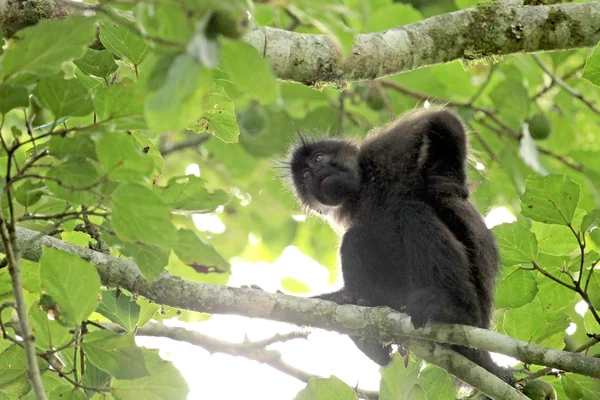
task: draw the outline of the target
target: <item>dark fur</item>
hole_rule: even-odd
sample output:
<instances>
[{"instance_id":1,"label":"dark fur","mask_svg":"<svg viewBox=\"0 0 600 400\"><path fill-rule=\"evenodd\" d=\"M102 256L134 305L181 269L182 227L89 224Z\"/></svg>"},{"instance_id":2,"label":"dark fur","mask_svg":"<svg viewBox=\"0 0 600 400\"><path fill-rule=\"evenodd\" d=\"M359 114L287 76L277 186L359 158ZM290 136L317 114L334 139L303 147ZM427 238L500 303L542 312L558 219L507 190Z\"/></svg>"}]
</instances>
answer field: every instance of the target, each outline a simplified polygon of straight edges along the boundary
<instances>
[{"instance_id":1,"label":"dark fur","mask_svg":"<svg viewBox=\"0 0 600 400\"><path fill-rule=\"evenodd\" d=\"M500 265L495 239L480 215L468 200L469 194L466 177L467 140L461 121L452 113L445 110L414 112L387 127L375 131L359 146L348 141L329 139L303 143L293 150L290 162L291 173L297 196L304 205L323 215L344 231L340 250L344 289L317 297L343 303L355 303L359 301L372 306L386 306L407 312L416 328L422 327L428 320L489 328L493 303L494 283ZM489 353L453 345L455 350L507 381L512 379L491 360ZM390 361L390 347L377 347L354 338L360 349L381 366Z\"/></svg>"}]
</instances>

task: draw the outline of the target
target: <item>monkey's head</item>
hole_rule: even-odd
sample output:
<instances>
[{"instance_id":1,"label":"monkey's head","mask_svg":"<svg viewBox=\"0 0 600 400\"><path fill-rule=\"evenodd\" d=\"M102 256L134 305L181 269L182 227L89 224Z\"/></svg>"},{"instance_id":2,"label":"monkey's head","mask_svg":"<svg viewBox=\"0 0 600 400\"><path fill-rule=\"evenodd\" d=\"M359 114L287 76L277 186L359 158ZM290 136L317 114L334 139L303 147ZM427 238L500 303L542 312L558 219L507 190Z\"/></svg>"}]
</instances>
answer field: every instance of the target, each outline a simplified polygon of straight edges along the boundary
<instances>
[{"instance_id":1,"label":"monkey's head","mask_svg":"<svg viewBox=\"0 0 600 400\"><path fill-rule=\"evenodd\" d=\"M358 147L348 140L323 139L325 140L311 141L304 141L292 150L289 162L293 184L297 195L302 204L322 214L328 213L331 207L340 206L357 195L360 187L360 178L358 172Z\"/></svg>"}]
</instances>

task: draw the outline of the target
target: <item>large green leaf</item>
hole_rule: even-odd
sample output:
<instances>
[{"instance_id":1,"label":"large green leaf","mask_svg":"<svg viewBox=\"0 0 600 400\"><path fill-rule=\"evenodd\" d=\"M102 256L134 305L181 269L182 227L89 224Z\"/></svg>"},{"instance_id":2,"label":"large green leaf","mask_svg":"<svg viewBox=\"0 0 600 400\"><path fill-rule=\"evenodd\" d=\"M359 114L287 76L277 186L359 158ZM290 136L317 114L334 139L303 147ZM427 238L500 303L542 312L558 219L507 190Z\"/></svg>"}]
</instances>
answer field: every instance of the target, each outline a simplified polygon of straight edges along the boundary
<instances>
[{"instance_id":1,"label":"large green leaf","mask_svg":"<svg viewBox=\"0 0 600 400\"><path fill-rule=\"evenodd\" d=\"M584 400L595 400L600 398L600 382L596 379L575 374L568 374L561 378L562 386L565 392L569 397L569 399Z\"/></svg>"},{"instance_id":2,"label":"large green leaf","mask_svg":"<svg viewBox=\"0 0 600 400\"><path fill-rule=\"evenodd\" d=\"M80 82L76 79L65 80L62 76L48 77L42 78L35 89L34 93L40 104L51 111L56 119L68 116L83 116L91 113L94 109L90 91Z\"/></svg>"},{"instance_id":3,"label":"large green leaf","mask_svg":"<svg viewBox=\"0 0 600 400\"><path fill-rule=\"evenodd\" d=\"M139 319L140 309L139 305L128 295L121 293L117 296L116 291L112 290L102 290L102 301L95 310L100 314L129 331L129 332L133 332Z\"/></svg>"},{"instance_id":4,"label":"large green leaf","mask_svg":"<svg viewBox=\"0 0 600 400\"><path fill-rule=\"evenodd\" d=\"M29 98L28 91L23 87L5 85L0 88L0 114L3 115L9 111L15 108L23 108L29 106Z\"/></svg>"},{"instance_id":5,"label":"large green leaf","mask_svg":"<svg viewBox=\"0 0 600 400\"><path fill-rule=\"evenodd\" d=\"M528 264L537 258L538 250L538 244L535 235L530 231L518 223L513 223L509 224L502 224L493 228L493 233L495 234L500 252L502 263L506 266L521 264Z\"/></svg>"},{"instance_id":6,"label":"large green leaf","mask_svg":"<svg viewBox=\"0 0 600 400\"><path fill-rule=\"evenodd\" d=\"M51 298L58 306L59 313L56 317L66 326L72 326L86 320L91 313L95 310L101 300L100 279L94 265L74 255L52 248L43 247L40 272L41 288L42 293Z\"/></svg>"},{"instance_id":7,"label":"large green leaf","mask_svg":"<svg viewBox=\"0 0 600 400\"><path fill-rule=\"evenodd\" d=\"M269 64L265 59L261 57L256 49L250 45L237 41L226 39L221 40L221 58L224 67L237 87L247 92L253 97L260 100L262 104L270 104L275 102L280 96L280 89L279 84ZM239 61L244 59L244 63Z\"/></svg>"},{"instance_id":8,"label":"large green leaf","mask_svg":"<svg viewBox=\"0 0 600 400\"><path fill-rule=\"evenodd\" d=\"M118 56L126 59L135 65L139 65L144 59L148 50L148 46L146 42L135 30L134 24L123 17L113 16L110 21L106 20L101 23L100 36L102 43L107 49Z\"/></svg>"},{"instance_id":9,"label":"large green leaf","mask_svg":"<svg viewBox=\"0 0 600 400\"><path fill-rule=\"evenodd\" d=\"M137 379L150 375L145 365L143 354L141 349L136 346L133 334L118 334L108 330L101 330L86 334L82 347L88 360L97 367L107 372L117 379Z\"/></svg>"},{"instance_id":10,"label":"large green leaf","mask_svg":"<svg viewBox=\"0 0 600 400\"><path fill-rule=\"evenodd\" d=\"M14 398L19 398L29 392L31 388L29 381L28 374L27 363L24 349L16 344L13 344L0 353L0 393L8 393L16 396ZM39 369L46 369L48 365L44 360L38 360Z\"/></svg>"},{"instance_id":11,"label":"large green leaf","mask_svg":"<svg viewBox=\"0 0 600 400\"><path fill-rule=\"evenodd\" d=\"M173 209L179 210L189 214L200 213L209 213L215 211L217 207L226 204L230 197L223 190L216 190L211 194L205 187L205 180L191 175L183 177L174 177L170 179L166 187L155 186L154 190L163 202Z\"/></svg>"},{"instance_id":12,"label":"large green leaf","mask_svg":"<svg viewBox=\"0 0 600 400\"><path fill-rule=\"evenodd\" d=\"M526 191L521 197L521 214L536 221L548 224L568 225L572 223L573 219L580 197L580 189L579 185L573 182L566 175L553 175L543 177L535 175L529 178L526 183Z\"/></svg>"},{"instance_id":13,"label":"large green leaf","mask_svg":"<svg viewBox=\"0 0 600 400\"><path fill-rule=\"evenodd\" d=\"M139 182L146 178L150 178L154 168L154 164L152 158L138 149L137 143L133 136L126 132L106 132L94 137L96 141L96 151L98 159L107 175L111 179L122 182Z\"/></svg>"},{"instance_id":14,"label":"large green leaf","mask_svg":"<svg viewBox=\"0 0 600 400\"><path fill-rule=\"evenodd\" d=\"M378 32L419 21L423 18L422 14L411 5L405 4L395 3L384 7L377 8L370 16L363 29L364 32Z\"/></svg>"},{"instance_id":15,"label":"large green leaf","mask_svg":"<svg viewBox=\"0 0 600 400\"><path fill-rule=\"evenodd\" d=\"M47 181L47 185L53 194L62 199L78 204L91 205L95 204L96 200L95 195L89 191L97 186L100 179L98 172L91 162L86 159L78 158L69 158L64 162L55 167L48 172L46 176L52 179Z\"/></svg>"},{"instance_id":16,"label":"large green leaf","mask_svg":"<svg viewBox=\"0 0 600 400\"><path fill-rule=\"evenodd\" d=\"M339 400L356 400L358 399L354 390L345 383L335 376L331 376L330 378L311 378L306 387L297 394L294 400L328 400L332 399Z\"/></svg>"},{"instance_id":17,"label":"large green leaf","mask_svg":"<svg viewBox=\"0 0 600 400\"><path fill-rule=\"evenodd\" d=\"M584 72L582 77L597 86L600 86L600 43L588 58L585 67Z\"/></svg>"},{"instance_id":18,"label":"large green leaf","mask_svg":"<svg viewBox=\"0 0 600 400\"><path fill-rule=\"evenodd\" d=\"M564 346L563 339L566 328L570 325L570 320L567 315L560 311L552 312L544 312L538 301L534 301L519 308L506 311L503 323L503 330L511 337L532 343L554 348L560 349Z\"/></svg>"},{"instance_id":19,"label":"large green leaf","mask_svg":"<svg viewBox=\"0 0 600 400\"><path fill-rule=\"evenodd\" d=\"M30 308L28 313L31 326L31 328L35 336L35 341L36 347L46 351L61 347L61 346L66 345L72 336L69 331L70 329L60 324L57 320L49 319L47 312L38 309L37 305L33 304Z\"/></svg>"},{"instance_id":20,"label":"large green leaf","mask_svg":"<svg viewBox=\"0 0 600 400\"><path fill-rule=\"evenodd\" d=\"M212 78L211 71L205 68L197 61L187 54L181 54L176 56L168 68L168 71L158 90L146 98L144 110L146 119L151 129L158 132L186 128L203 115L203 106L205 98L212 86ZM160 62L157 67L161 67Z\"/></svg>"},{"instance_id":21,"label":"large green leaf","mask_svg":"<svg viewBox=\"0 0 600 400\"><path fill-rule=\"evenodd\" d=\"M188 385L177 368L172 363L161 358L156 350L143 349L142 351L146 367L150 375L138 379L126 380L113 379L111 384L112 394L117 400L135 400L139 399L152 400L161 400L165 399L174 400L185 400L188 395Z\"/></svg>"},{"instance_id":22,"label":"large green leaf","mask_svg":"<svg viewBox=\"0 0 600 400\"><path fill-rule=\"evenodd\" d=\"M411 399L420 400L425 398L421 394L417 379L423 364L420 360L411 357L407 366L404 359L400 354L396 353L393 357L390 365L382 371L382 377L380 383L380 399L386 399L390 400L395 399Z\"/></svg>"},{"instance_id":23,"label":"large green leaf","mask_svg":"<svg viewBox=\"0 0 600 400\"><path fill-rule=\"evenodd\" d=\"M170 249L176 241L176 231L171 221L168 207L149 189L137 184L122 184L112 194L112 226L116 234L123 240L134 242L138 241L147 244L154 245L164 249Z\"/></svg>"},{"instance_id":24,"label":"large green leaf","mask_svg":"<svg viewBox=\"0 0 600 400\"><path fill-rule=\"evenodd\" d=\"M78 58L84 53L86 46L93 41L95 29L95 18L72 15L64 20L42 20L35 25L19 31L17 40L11 43L5 54L0 73L0 77L5 79L18 74L29 73L37 75L52 75L58 72L62 63L74 58Z\"/></svg>"},{"instance_id":25,"label":"large green leaf","mask_svg":"<svg viewBox=\"0 0 600 400\"><path fill-rule=\"evenodd\" d=\"M419 386L424 390L427 396L427 399L448 400L452 400L456 399L455 391L455 385L452 376L442 369L433 365L429 365L424 369L422 370L417 381Z\"/></svg>"},{"instance_id":26,"label":"large green leaf","mask_svg":"<svg viewBox=\"0 0 600 400\"><path fill-rule=\"evenodd\" d=\"M94 97L94 106L99 121L108 121L115 129L126 130L146 129L147 125L144 116L144 106L145 92L138 83L133 82L127 78L116 84L98 89Z\"/></svg>"},{"instance_id":27,"label":"large green leaf","mask_svg":"<svg viewBox=\"0 0 600 400\"><path fill-rule=\"evenodd\" d=\"M138 267L148 282L151 282L158 277L168 264L169 258L169 252L150 245L133 243L125 243L121 250L123 254L132 258L137 263Z\"/></svg>"},{"instance_id":28,"label":"large green leaf","mask_svg":"<svg viewBox=\"0 0 600 400\"><path fill-rule=\"evenodd\" d=\"M81 58L74 60L74 64L85 74L92 75L103 78L107 82L107 78L116 71L118 67L114 60L114 57L112 53L106 50L99 51L88 48Z\"/></svg>"},{"instance_id":29,"label":"large green leaf","mask_svg":"<svg viewBox=\"0 0 600 400\"><path fill-rule=\"evenodd\" d=\"M207 132L227 143L234 143L238 141L239 129L234 111L234 102L228 97L223 88L215 85L212 92L208 96L204 107L205 113L203 117L197 121L189 128L197 132Z\"/></svg>"},{"instance_id":30,"label":"large green leaf","mask_svg":"<svg viewBox=\"0 0 600 400\"><path fill-rule=\"evenodd\" d=\"M230 264L210 245L206 243L196 235L193 231L185 229L179 229L177 237L177 241L174 250L176 254L182 262L190 266L200 272L208 273L213 272L231 272Z\"/></svg>"},{"instance_id":31,"label":"large green leaf","mask_svg":"<svg viewBox=\"0 0 600 400\"><path fill-rule=\"evenodd\" d=\"M503 270L503 276L497 287L496 298L496 308L518 308L532 301L535 297L538 290L534 273L518 268L509 268L505 267Z\"/></svg>"}]
</instances>

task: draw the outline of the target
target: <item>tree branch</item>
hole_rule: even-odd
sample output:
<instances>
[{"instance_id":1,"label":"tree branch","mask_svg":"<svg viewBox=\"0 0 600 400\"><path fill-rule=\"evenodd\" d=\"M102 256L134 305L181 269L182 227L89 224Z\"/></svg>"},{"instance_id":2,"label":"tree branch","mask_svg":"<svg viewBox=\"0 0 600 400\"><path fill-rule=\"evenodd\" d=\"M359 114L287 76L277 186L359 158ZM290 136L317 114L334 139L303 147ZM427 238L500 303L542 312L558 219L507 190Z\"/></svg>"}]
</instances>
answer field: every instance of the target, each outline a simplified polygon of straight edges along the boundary
<instances>
[{"instance_id":1,"label":"tree branch","mask_svg":"<svg viewBox=\"0 0 600 400\"><path fill-rule=\"evenodd\" d=\"M262 291L191 282L163 271L155 281L148 283L132 260L111 256L67 243L55 238L41 235L35 231L17 227L17 241L22 250L23 258L33 261L39 261L43 246L55 248L78 256L94 264L98 271L103 285L110 287L121 287L157 303L194 311L217 314L232 314L311 326L343 333L373 338L385 342L405 342L405 336L443 343L463 345L503 354L516 358L526 363L546 366L593 377L600 378L600 359L556 350L510 338L495 332L468 326L431 323L418 331L413 328L408 316L384 307L372 308L349 305L339 306L331 302L314 299L267 293ZM0 252L4 249L0 244Z\"/></svg>"},{"instance_id":2,"label":"tree branch","mask_svg":"<svg viewBox=\"0 0 600 400\"><path fill-rule=\"evenodd\" d=\"M370 80L407 71L460 59L470 61L493 56L595 46L600 39L600 2L575 4L563 4L548 6L516 6L497 4L487 4L451 13L439 15L414 23L380 32L356 35L354 47L348 57L344 58L333 39L323 35L301 34L268 27L257 27L244 37L244 41L254 46L269 61L278 78L314 85L325 83L343 84L347 81Z\"/></svg>"}]
</instances>

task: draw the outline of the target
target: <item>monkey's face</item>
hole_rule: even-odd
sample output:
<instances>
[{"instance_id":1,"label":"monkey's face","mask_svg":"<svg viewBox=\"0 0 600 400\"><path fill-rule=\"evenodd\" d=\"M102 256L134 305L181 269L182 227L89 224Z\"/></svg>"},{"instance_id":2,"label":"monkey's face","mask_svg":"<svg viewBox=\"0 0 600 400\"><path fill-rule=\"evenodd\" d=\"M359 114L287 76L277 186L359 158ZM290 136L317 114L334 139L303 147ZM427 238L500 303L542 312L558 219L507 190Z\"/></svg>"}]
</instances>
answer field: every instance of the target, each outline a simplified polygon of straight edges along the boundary
<instances>
[{"instance_id":1,"label":"monkey's face","mask_svg":"<svg viewBox=\"0 0 600 400\"><path fill-rule=\"evenodd\" d=\"M291 171L296 192L302 203L312 209L323 213L327 207L341 205L358 193L360 183L357 168L357 160L358 148L350 142L337 140L321 140L316 142L304 143L293 151L290 163Z\"/></svg>"}]
</instances>

